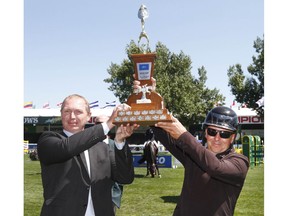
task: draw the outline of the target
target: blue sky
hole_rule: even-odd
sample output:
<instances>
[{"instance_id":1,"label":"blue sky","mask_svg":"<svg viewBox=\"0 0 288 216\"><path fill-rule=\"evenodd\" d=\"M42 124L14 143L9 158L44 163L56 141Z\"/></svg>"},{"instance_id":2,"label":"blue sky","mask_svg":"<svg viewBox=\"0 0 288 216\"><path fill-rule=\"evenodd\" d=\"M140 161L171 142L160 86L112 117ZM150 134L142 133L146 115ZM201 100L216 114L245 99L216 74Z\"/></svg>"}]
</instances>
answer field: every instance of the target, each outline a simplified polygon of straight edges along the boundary
<instances>
[{"instance_id":1,"label":"blue sky","mask_svg":"<svg viewBox=\"0 0 288 216\"><path fill-rule=\"evenodd\" d=\"M197 77L197 69L202 66L206 68L208 77L207 86L211 88L217 88L226 98L226 105L230 106L234 98L228 86L227 69L232 65L240 63L244 71L247 71L247 66L252 63L252 56L256 55L253 43L257 37L263 38L264 30L264 0L243 0L239 1L223 0L219 1L209 0L204 1L186 0L175 0L139 1L135 0L115 1L102 1L88 0L84 1L66 0L33 1L24 0L24 102L32 101L36 108L42 108L44 103L49 102L52 109L69 94L78 93L84 96L91 102L99 100L100 106L117 99L108 89L108 84L103 81L108 75L107 70L111 63L120 64L127 56L124 50L131 40L137 41L141 30L140 20L137 15L139 9L142 4L146 5L150 14L145 24L145 29L150 39L150 46L153 51L157 42L162 42L171 52L178 53L182 51L191 57L192 63L192 74Z\"/></svg>"}]
</instances>

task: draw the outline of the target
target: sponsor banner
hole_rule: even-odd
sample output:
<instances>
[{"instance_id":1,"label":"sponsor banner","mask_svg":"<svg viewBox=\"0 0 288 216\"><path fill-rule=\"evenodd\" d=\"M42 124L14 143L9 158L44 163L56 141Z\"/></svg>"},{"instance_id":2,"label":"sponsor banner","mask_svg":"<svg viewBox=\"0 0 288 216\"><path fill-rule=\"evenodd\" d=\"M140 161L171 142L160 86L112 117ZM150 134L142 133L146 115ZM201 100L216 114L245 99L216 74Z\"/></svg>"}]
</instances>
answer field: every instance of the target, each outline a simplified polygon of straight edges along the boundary
<instances>
[{"instance_id":1,"label":"sponsor banner","mask_svg":"<svg viewBox=\"0 0 288 216\"><path fill-rule=\"evenodd\" d=\"M62 124L61 119L61 117L24 117L24 124Z\"/></svg>"},{"instance_id":2,"label":"sponsor banner","mask_svg":"<svg viewBox=\"0 0 288 216\"><path fill-rule=\"evenodd\" d=\"M157 156L157 162L158 168L172 168L172 155L165 155L161 156ZM145 167L145 169L147 165L146 164L146 160L144 163L140 164L138 162L142 157L142 155L133 155L133 163L134 167Z\"/></svg>"},{"instance_id":3,"label":"sponsor banner","mask_svg":"<svg viewBox=\"0 0 288 216\"><path fill-rule=\"evenodd\" d=\"M93 118L92 116L88 122L88 124L95 124L97 121L97 117L95 115Z\"/></svg>"},{"instance_id":4,"label":"sponsor banner","mask_svg":"<svg viewBox=\"0 0 288 216\"><path fill-rule=\"evenodd\" d=\"M262 120L259 116L238 116L239 125L240 124L264 124L263 118Z\"/></svg>"},{"instance_id":5,"label":"sponsor banner","mask_svg":"<svg viewBox=\"0 0 288 216\"><path fill-rule=\"evenodd\" d=\"M48 124L46 125L53 124L62 124L60 115L59 117L24 117L24 124ZM264 124L264 121L258 116L238 116L239 125L240 124ZM95 124L96 122L97 117L91 117L89 121L88 120L88 124Z\"/></svg>"}]
</instances>

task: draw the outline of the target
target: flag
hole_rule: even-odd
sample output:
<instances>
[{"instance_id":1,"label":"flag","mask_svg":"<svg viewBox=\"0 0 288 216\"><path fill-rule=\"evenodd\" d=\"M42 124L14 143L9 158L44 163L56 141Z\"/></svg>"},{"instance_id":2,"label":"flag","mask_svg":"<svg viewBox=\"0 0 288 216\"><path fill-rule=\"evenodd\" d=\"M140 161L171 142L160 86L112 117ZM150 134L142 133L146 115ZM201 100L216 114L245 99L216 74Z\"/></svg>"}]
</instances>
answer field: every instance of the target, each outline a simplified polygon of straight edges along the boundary
<instances>
[{"instance_id":1,"label":"flag","mask_svg":"<svg viewBox=\"0 0 288 216\"><path fill-rule=\"evenodd\" d=\"M57 107L61 107L62 106L62 102L58 103L57 102Z\"/></svg>"},{"instance_id":2,"label":"flag","mask_svg":"<svg viewBox=\"0 0 288 216\"><path fill-rule=\"evenodd\" d=\"M234 99L232 103L230 106L231 110L236 104L236 101Z\"/></svg>"},{"instance_id":3,"label":"flag","mask_svg":"<svg viewBox=\"0 0 288 216\"><path fill-rule=\"evenodd\" d=\"M24 104L24 108L33 108L33 102L25 102Z\"/></svg>"},{"instance_id":4,"label":"flag","mask_svg":"<svg viewBox=\"0 0 288 216\"><path fill-rule=\"evenodd\" d=\"M42 108L46 109L50 109L50 107L49 102L45 103L44 103Z\"/></svg>"},{"instance_id":5,"label":"flag","mask_svg":"<svg viewBox=\"0 0 288 216\"><path fill-rule=\"evenodd\" d=\"M106 105L103 107L101 108L111 107L115 107L116 105L116 101L111 101L113 102L108 103L110 102L106 102Z\"/></svg>"},{"instance_id":6,"label":"flag","mask_svg":"<svg viewBox=\"0 0 288 216\"><path fill-rule=\"evenodd\" d=\"M94 101L96 102L92 102L89 104L90 108L92 108L99 107L99 106L98 102L100 101Z\"/></svg>"},{"instance_id":7,"label":"flag","mask_svg":"<svg viewBox=\"0 0 288 216\"><path fill-rule=\"evenodd\" d=\"M264 106L264 96L255 103L258 104L259 107Z\"/></svg>"}]
</instances>

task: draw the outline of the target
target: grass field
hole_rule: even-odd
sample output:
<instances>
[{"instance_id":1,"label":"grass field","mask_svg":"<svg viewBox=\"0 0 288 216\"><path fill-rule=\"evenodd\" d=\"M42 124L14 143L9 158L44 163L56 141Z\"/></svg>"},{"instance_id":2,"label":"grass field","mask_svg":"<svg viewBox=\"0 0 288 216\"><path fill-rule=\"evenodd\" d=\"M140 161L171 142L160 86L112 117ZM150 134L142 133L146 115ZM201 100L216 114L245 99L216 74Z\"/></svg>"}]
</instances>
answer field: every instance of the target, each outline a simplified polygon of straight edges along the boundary
<instances>
[{"instance_id":1,"label":"grass field","mask_svg":"<svg viewBox=\"0 0 288 216\"><path fill-rule=\"evenodd\" d=\"M145 168L135 168L135 179L133 183L124 187L124 192L121 207L117 212L117 216L167 216L172 215L174 209L182 187L183 175L184 168L179 168L175 169L165 168L159 169L163 178L150 178L144 176L146 172ZM237 203L234 216L264 216L264 165L261 166L250 168L244 186ZM40 170L40 166L38 161L31 161L27 154L24 157L24 216L39 216L40 211L43 200L42 193L42 188Z\"/></svg>"}]
</instances>

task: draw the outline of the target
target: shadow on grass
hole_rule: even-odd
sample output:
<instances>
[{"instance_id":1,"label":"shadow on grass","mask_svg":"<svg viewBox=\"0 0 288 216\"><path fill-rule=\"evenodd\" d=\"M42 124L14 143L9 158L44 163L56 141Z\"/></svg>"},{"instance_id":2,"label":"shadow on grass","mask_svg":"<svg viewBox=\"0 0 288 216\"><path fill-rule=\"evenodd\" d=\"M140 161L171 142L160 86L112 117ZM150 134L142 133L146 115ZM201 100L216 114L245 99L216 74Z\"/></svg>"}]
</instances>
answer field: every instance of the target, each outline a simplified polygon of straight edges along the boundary
<instances>
[{"instance_id":1,"label":"shadow on grass","mask_svg":"<svg viewBox=\"0 0 288 216\"><path fill-rule=\"evenodd\" d=\"M24 175L41 175L41 173L39 172L35 173L27 173Z\"/></svg>"},{"instance_id":2,"label":"shadow on grass","mask_svg":"<svg viewBox=\"0 0 288 216\"><path fill-rule=\"evenodd\" d=\"M162 196L161 199L163 199L164 203L177 203L177 202L179 198L179 196Z\"/></svg>"},{"instance_id":3,"label":"shadow on grass","mask_svg":"<svg viewBox=\"0 0 288 216\"><path fill-rule=\"evenodd\" d=\"M137 178L145 178L146 176L145 175L135 174L134 173L134 177Z\"/></svg>"}]
</instances>

